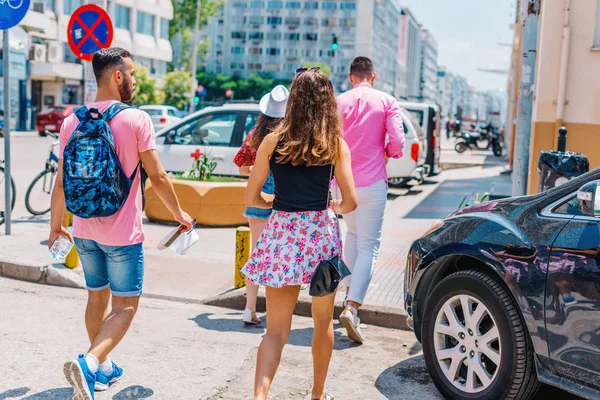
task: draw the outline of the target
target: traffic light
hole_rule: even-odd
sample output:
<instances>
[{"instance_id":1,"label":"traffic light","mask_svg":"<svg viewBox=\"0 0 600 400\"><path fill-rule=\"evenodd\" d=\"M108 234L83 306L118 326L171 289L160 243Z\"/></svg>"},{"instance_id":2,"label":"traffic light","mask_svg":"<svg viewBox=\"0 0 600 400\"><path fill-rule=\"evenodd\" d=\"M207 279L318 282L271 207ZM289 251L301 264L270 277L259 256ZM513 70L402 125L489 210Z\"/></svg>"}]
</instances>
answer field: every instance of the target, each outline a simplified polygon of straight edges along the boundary
<instances>
[{"instance_id":1,"label":"traffic light","mask_svg":"<svg viewBox=\"0 0 600 400\"><path fill-rule=\"evenodd\" d=\"M193 101L194 99L194 103L198 103L200 100L200 92L198 91L196 91L195 95Z\"/></svg>"},{"instance_id":2,"label":"traffic light","mask_svg":"<svg viewBox=\"0 0 600 400\"><path fill-rule=\"evenodd\" d=\"M332 50L337 50L339 46L338 45L338 39L336 35L334 34L332 38L332 42L331 46Z\"/></svg>"}]
</instances>

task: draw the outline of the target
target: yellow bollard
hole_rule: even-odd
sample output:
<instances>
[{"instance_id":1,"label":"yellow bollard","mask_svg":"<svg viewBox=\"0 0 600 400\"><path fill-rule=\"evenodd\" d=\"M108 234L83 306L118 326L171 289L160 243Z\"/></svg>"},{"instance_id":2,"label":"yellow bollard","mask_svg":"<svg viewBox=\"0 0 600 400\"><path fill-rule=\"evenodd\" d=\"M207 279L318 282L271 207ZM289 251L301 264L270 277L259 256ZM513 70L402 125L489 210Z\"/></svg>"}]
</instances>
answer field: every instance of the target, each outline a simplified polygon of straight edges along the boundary
<instances>
[{"instance_id":1,"label":"yellow bollard","mask_svg":"<svg viewBox=\"0 0 600 400\"><path fill-rule=\"evenodd\" d=\"M245 286L245 275L241 274L241 270L244 266L248 260L250 256L251 244L251 230L247 227L238 227L236 233L236 255L234 279L234 284L235 288L241 288Z\"/></svg>"},{"instance_id":2,"label":"yellow bollard","mask_svg":"<svg viewBox=\"0 0 600 400\"><path fill-rule=\"evenodd\" d=\"M73 269L79 266L79 256L77 250L74 245L73 248L65 259L64 265L69 268ZM63 219L63 226L68 227L72 226L73 222L73 215L65 211Z\"/></svg>"}]
</instances>

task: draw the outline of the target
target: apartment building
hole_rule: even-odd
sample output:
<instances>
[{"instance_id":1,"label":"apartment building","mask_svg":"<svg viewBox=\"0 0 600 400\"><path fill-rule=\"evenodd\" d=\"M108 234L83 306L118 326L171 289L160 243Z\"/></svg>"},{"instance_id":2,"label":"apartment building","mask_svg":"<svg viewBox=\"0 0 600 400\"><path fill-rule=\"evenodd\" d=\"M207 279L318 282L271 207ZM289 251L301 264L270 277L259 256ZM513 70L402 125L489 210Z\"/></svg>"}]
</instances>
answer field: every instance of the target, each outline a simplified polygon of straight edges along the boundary
<instances>
[{"instance_id":1,"label":"apartment building","mask_svg":"<svg viewBox=\"0 0 600 400\"><path fill-rule=\"evenodd\" d=\"M437 99L438 57L438 45L436 40L429 30L425 28L421 28L421 65L420 100L424 102L435 103Z\"/></svg>"},{"instance_id":2,"label":"apartment building","mask_svg":"<svg viewBox=\"0 0 600 400\"><path fill-rule=\"evenodd\" d=\"M378 71L377 88L390 93L396 92L398 79L398 31L397 26L401 9L397 0L302 0L228 0L223 7L222 14L212 19L204 32L210 43L205 68L209 72L246 77L253 73L267 73L278 79L292 79L295 71L303 62L324 63L332 68L334 85L338 91L349 90L347 77L352 59L360 55L372 58ZM339 49L335 51L331 47L335 35Z\"/></svg>"},{"instance_id":3,"label":"apartment building","mask_svg":"<svg viewBox=\"0 0 600 400\"><path fill-rule=\"evenodd\" d=\"M82 62L74 56L67 44L67 28L71 13L85 3L97 4L107 10L113 22L114 30L113 46L119 46L130 50L136 62L148 67L150 74L159 78L166 73L167 65L172 59L172 50L168 35L169 22L173 17L173 8L171 0L98 0L94 1L74 0L33 0L29 11L18 28L26 32L27 38L26 55L29 73L25 80L25 89L20 88L21 100L30 99L30 103L26 108L21 107L23 113L28 114L24 129L34 125L35 116L38 112L47 110L50 106L60 104L79 104L83 103L83 69Z\"/></svg>"},{"instance_id":4,"label":"apartment building","mask_svg":"<svg viewBox=\"0 0 600 400\"><path fill-rule=\"evenodd\" d=\"M398 97L411 101L419 101L421 96L422 41L421 36L421 27L414 16L408 8L402 8L401 13L399 27L399 56L401 61L402 67L401 71L404 76L404 81L406 85L398 95Z\"/></svg>"}]
</instances>

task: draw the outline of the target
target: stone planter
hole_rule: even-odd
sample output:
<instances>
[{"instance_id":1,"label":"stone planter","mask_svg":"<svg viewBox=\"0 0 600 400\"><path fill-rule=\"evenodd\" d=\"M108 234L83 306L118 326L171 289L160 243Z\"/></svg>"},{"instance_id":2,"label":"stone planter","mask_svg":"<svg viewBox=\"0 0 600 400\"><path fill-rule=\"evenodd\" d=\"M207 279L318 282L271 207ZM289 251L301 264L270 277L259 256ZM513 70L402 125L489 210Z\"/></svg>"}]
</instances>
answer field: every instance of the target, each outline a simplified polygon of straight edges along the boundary
<instances>
[{"instance_id":1,"label":"stone planter","mask_svg":"<svg viewBox=\"0 0 600 400\"><path fill-rule=\"evenodd\" d=\"M196 219L198 225L213 226L237 226L247 224L247 220L243 215L245 210L244 193L246 182L202 182L173 179L172 183L182 208L186 212L192 217ZM175 222L172 215L165 206L156 193L148 179L145 194L146 198L145 213L149 220L157 222Z\"/></svg>"}]
</instances>

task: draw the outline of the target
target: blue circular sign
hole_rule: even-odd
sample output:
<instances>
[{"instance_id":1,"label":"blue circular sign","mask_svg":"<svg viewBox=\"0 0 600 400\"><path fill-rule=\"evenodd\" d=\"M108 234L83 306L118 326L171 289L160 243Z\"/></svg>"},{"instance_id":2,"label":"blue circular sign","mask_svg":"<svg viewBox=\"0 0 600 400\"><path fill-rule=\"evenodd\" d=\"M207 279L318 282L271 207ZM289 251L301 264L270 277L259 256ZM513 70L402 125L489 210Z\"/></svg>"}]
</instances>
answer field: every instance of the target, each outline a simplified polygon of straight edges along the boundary
<instances>
[{"instance_id":1,"label":"blue circular sign","mask_svg":"<svg viewBox=\"0 0 600 400\"><path fill-rule=\"evenodd\" d=\"M19 24L26 14L29 9L31 0L0 0L0 30L6 30L11 28Z\"/></svg>"}]
</instances>

